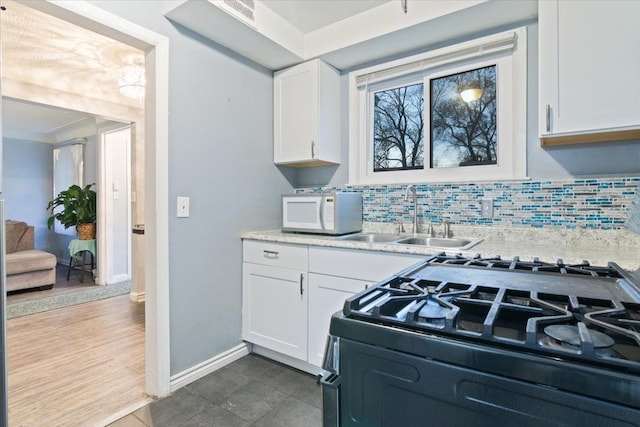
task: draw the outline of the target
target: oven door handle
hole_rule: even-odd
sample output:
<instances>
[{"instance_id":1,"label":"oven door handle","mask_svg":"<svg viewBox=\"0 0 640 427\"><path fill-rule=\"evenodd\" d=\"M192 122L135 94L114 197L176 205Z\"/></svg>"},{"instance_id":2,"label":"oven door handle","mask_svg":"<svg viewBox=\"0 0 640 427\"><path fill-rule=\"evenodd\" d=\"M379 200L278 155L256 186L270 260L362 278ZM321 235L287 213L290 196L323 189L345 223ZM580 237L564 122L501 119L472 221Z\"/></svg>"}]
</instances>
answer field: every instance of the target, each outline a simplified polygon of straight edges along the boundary
<instances>
[{"instance_id":1,"label":"oven door handle","mask_svg":"<svg viewBox=\"0 0 640 427\"><path fill-rule=\"evenodd\" d=\"M340 427L340 385L342 381L342 376L334 373L328 372L320 378L320 384L322 387L323 427Z\"/></svg>"},{"instance_id":2,"label":"oven door handle","mask_svg":"<svg viewBox=\"0 0 640 427\"><path fill-rule=\"evenodd\" d=\"M320 382L321 386L324 386L335 389L339 388L340 385L342 381L342 375L336 374L330 372L320 378Z\"/></svg>"}]
</instances>

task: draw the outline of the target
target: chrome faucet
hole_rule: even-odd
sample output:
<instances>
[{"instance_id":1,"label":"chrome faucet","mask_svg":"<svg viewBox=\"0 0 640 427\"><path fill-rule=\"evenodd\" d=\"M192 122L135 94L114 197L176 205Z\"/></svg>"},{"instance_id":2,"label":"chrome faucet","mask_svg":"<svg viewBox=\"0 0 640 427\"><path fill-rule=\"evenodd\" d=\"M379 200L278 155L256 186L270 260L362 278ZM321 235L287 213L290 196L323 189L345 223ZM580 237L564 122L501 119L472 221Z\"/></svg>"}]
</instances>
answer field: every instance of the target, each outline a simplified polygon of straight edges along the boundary
<instances>
[{"instance_id":1,"label":"chrome faucet","mask_svg":"<svg viewBox=\"0 0 640 427\"><path fill-rule=\"evenodd\" d=\"M417 196L416 187L413 185L408 185L405 192L404 201L408 201L409 192L412 191L413 193L413 206L414 212L413 225L412 236L416 236L418 232L418 217Z\"/></svg>"},{"instance_id":2,"label":"chrome faucet","mask_svg":"<svg viewBox=\"0 0 640 427\"><path fill-rule=\"evenodd\" d=\"M443 237L445 238L449 238L450 236L450 223L448 220L444 220L446 221L443 221L444 228Z\"/></svg>"}]
</instances>

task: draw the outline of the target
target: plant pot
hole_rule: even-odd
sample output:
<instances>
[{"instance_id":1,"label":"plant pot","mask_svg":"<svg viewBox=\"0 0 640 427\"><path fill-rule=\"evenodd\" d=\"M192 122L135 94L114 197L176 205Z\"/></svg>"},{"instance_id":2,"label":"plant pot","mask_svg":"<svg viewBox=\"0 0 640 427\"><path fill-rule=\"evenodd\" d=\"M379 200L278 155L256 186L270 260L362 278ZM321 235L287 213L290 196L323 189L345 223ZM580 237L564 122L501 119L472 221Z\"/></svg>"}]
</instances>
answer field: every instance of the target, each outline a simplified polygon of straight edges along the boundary
<instances>
[{"instance_id":1,"label":"plant pot","mask_svg":"<svg viewBox=\"0 0 640 427\"><path fill-rule=\"evenodd\" d=\"M96 227L96 223L92 223L88 224L78 224L76 227L78 234L78 238L81 240L91 240L95 238Z\"/></svg>"}]
</instances>

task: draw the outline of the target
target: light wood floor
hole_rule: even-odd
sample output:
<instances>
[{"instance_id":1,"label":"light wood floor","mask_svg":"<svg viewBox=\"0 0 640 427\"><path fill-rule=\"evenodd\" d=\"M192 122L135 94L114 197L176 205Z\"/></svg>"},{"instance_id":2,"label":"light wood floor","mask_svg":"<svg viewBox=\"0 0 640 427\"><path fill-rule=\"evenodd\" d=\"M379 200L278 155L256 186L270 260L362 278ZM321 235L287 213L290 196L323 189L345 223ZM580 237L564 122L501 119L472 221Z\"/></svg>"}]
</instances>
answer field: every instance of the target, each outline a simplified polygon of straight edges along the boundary
<instances>
[{"instance_id":1,"label":"light wood floor","mask_svg":"<svg viewBox=\"0 0 640 427\"><path fill-rule=\"evenodd\" d=\"M69 427L97 425L114 414L143 401L149 401L144 392L145 376L144 345L144 303L129 302L128 294L57 310L8 320L7 331L9 420L10 427L25 426Z\"/></svg>"}]
</instances>

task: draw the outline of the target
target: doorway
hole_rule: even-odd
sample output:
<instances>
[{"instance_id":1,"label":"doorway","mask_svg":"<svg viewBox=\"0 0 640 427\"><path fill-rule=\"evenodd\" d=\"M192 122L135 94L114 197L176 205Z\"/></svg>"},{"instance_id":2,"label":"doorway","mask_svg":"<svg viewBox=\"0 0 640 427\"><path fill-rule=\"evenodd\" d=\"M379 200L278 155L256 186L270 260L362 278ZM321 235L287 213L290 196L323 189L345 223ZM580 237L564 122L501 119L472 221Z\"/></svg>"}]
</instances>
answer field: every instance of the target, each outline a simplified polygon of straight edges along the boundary
<instances>
[{"instance_id":1,"label":"doorway","mask_svg":"<svg viewBox=\"0 0 640 427\"><path fill-rule=\"evenodd\" d=\"M99 129L97 138L100 142L98 166L99 172L99 204L100 208L98 214L98 253L103 261L98 264L97 280L99 284L111 284L131 280L132 247L131 243L132 213L131 197L132 193L131 182L131 135L131 126L115 125L113 129Z\"/></svg>"},{"instance_id":2,"label":"doorway","mask_svg":"<svg viewBox=\"0 0 640 427\"><path fill-rule=\"evenodd\" d=\"M169 339L168 232L168 123L168 42L167 38L102 10L85 2L78 1L61 4L54 4L47 2L32 2L29 6L68 22L107 36L142 50L145 56L147 83L145 103L145 204L145 212L151 213L145 217L145 264L146 302L145 319L146 387L148 395L160 397L170 393Z\"/></svg>"}]
</instances>

